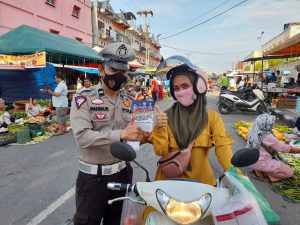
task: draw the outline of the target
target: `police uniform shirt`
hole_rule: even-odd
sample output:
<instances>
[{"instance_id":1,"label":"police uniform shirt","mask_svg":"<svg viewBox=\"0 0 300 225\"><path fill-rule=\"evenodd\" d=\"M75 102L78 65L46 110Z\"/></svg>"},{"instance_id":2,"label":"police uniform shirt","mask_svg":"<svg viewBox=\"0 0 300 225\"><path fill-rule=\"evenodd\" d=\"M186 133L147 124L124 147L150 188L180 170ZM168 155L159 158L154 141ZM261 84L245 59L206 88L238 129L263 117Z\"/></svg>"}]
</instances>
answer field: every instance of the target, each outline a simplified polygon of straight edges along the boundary
<instances>
[{"instance_id":1,"label":"police uniform shirt","mask_svg":"<svg viewBox=\"0 0 300 225\"><path fill-rule=\"evenodd\" d=\"M92 88L78 90L73 99L70 116L72 129L79 148L78 156L81 161L92 164L100 164L104 165L116 163L120 160L112 156L110 152L110 144L116 141L120 141L121 130L127 126L131 119L131 100L121 93L114 99L110 98L104 94L101 84L100 83Z\"/></svg>"}]
</instances>

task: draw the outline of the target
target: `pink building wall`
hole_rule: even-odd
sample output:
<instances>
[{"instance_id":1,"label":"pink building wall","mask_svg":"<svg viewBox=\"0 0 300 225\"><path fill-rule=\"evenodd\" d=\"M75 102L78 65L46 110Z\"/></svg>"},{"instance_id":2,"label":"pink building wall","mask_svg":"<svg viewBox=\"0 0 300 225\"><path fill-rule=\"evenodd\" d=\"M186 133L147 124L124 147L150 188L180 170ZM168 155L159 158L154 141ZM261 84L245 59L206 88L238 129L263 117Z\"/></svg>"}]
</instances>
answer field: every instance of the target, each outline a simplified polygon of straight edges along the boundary
<instances>
[{"instance_id":1,"label":"pink building wall","mask_svg":"<svg viewBox=\"0 0 300 225\"><path fill-rule=\"evenodd\" d=\"M65 36L73 39L80 38L85 45L92 46L91 0L55 0L55 7L52 6L46 3L46 0L0 0L0 36L5 33L23 24L38 28L49 32L52 30L59 31L59 35ZM72 15L74 5L78 6L80 10L79 18Z\"/></svg>"}]
</instances>

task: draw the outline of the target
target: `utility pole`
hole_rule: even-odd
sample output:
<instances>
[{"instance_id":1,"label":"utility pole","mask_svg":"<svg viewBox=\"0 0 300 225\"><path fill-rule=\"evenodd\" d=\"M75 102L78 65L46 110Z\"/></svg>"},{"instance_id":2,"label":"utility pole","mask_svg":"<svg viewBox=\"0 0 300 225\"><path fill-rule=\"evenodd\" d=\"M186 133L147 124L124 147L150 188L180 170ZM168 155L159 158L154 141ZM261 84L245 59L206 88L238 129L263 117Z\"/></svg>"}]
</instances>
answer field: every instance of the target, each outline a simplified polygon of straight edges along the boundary
<instances>
[{"instance_id":1,"label":"utility pole","mask_svg":"<svg viewBox=\"0 0 300 225\"><path fill-rule=\"evenodd\" d=\"M142 10L144 11L140 11L136 13L142 17L143 17L144 21L143 29L143 34L145 39L146 55L146 68L149 68L150 60L150 48L149 31L150 24L149 20L150 14L153 18L153 11L149 10Z\"/></svg>"},{"instance_id":2,"label":"utility pole","mask_svg":"<svg viewBox=\"0 0 300 225\"><path fill-rule=\"evenodd\" d=\"M264 67L263 63L264 64L263 60L263 56L262 41L262 37L264 33L264 31L262 31L260 36L257 37L257 38L260 42L260 49L261 53L262 65L262 75L263 73L263 65ZM255 68L254 69L255 71Z\"/></svg>"},{"instance_id":3,"label":"utility pole","mask_svg":"<svg viewBox=\"0 0 300 225\"><path fill-rule=\"evenodd\" d=\"M92 41L92 47L100 45L98 44L99 42L99 38L98 21L98 0L92 2L92 34L93 32Z\"/></svg>"}]
</instances>

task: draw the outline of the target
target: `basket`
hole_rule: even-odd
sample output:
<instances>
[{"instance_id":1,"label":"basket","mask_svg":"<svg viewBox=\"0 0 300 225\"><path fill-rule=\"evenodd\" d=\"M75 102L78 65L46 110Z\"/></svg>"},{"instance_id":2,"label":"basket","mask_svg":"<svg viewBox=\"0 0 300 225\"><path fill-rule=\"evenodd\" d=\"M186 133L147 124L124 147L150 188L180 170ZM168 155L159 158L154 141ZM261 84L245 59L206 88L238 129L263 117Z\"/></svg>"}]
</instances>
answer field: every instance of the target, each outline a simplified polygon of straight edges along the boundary
<instances>
[{"instance_id":1,"label":"basket","mask_svg":"<svg viewBox=\"0 0 300 225\"><path fill-rule=\"evenodd\" d=\"M15 135L12 133L0 133L0 146L4 146L8 144L14 143L15 141Z\"/></svg>"},{"instance_id":2,"label":"basket","mask_svg":"<svg viewBox=\"0 0 300 225\"><path fill-rule=\"evenodd\" d=\"M29 129L26 129L18 131L15 133L16 137L16 143L23 144L24 144L30 141L31 139L30 135L30 131Z\"/></svg>"}]
</instances>

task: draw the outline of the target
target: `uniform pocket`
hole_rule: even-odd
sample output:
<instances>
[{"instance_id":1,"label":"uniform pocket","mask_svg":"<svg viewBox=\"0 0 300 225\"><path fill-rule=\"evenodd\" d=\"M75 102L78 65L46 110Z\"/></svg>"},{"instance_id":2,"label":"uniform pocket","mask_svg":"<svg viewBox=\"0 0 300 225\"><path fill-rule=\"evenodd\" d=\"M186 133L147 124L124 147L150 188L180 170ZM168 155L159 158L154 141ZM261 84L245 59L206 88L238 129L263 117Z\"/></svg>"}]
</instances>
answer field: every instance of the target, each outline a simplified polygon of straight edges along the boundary
<instances>
[{"instance_id":1,"label":"uniform pocket","mask_svg":"<svg viewBox=\"0 0 300 225\"><path fill-rule=\"evenodd\" d=\"M79 196L83 196L87 195L90 190L92 190L97 183L97 177L93 175L91 175L85 174L80 172L76 181L76 191Z\"/></svg>"},{"instance_id":2,"label":"uniform pocket","mask_svg":"<svg viewBox=\"0 0 300 225\"><path fill-rule=\"evenodd\" d=\"M132 114L128 113L122 113L123 118L126 122L130 122L132 117Z\"/></svg>"}]
</instances>

